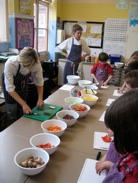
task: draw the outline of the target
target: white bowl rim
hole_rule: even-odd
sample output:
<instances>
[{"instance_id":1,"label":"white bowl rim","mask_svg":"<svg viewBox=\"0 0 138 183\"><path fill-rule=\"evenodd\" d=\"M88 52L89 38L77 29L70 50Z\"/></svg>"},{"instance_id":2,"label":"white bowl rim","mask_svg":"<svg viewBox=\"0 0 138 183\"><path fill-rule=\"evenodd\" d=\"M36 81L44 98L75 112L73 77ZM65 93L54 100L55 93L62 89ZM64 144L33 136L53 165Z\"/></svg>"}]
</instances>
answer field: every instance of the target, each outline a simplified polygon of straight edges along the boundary
<instances>
[{"instance_id":1,"label":"white bowl rim","mask_svg":"<svg viewBox=\"0 0 138 183\"><path fill-rule=\"evenodd\" d=\"M61 112L71 112L77 115L78 117L74 119L78 119L79 118L79 114L76 111L73 111L73 110L62 110L56 113L56 117L59 113L61 113ZM60 119L63 119L59 117ZM65 120L68 120L68 119L65 119ZM69 120L71 120L69 119ZM63 120L64 120L64 119Z\"/></svg>"},{"instance_id":2,"label":"white bowl rim","mask_svg":"<svg viewBox=\"0 0 138 183\"><path fill-rule=\"evenodd\" d=\"M30 148L25 148L18 151L14 156L14 163L19 167L25 170L33 170L41 168L45 166L49 161L50 157L48 153L44 150L42 148L28 147ZM36 150L36 149L45 153L47 157L47 161L44 161L44 164L37 168L26 168L19 165L16 160L17 156L22 152L28 150L32 149L30 150Z\"/></svg>"},{"instance_id":3,"label":"white bowl rim","mask_svg":"<svg viewBox=\"0 0 138 183\"><path fill-rule=\"evenodd\" d=\"M68 74L67 79L80 79L80 76L76 75L69 75ZM70 77L76 77L74 78L68 78Z\"/></svg>"},{"instance_id":4,"label":"white bowl rim","mask_svg":"<svg viewBox=\"0 0 138 183\"><path fill-rule=\"evenodd\" d=\"M34 146L31 141L32 141L33 138L37 136L46 135L55 137L58 141L58 143L55 147L47 148L40 148L43 149L53 149L59 145L61 141L59 137L57 135L49 133L41 133L33 135L30 139L30 144ZM37 148L37 147L36 146L36 148Z\"/></svg>"},{"instance_id":5,"label":"white bowl rim","mask_svg":"<svg viewBox=\"0 0 138 183\"><path fill-rule=\"evenodd\" d=\"M91 109L89 105L83 103L79 104L73 104L69 105L70 110L72 106L81 105L86 106L87 107L87 111L89 111ZM85 111L77 111L80 112L87 112ZM75 110L74 109L74 111L75 111Z\"/></svg>"},{"instance_id":6,"label":"white bowl rim","mask_svg":"<svg viewBox=\"0 0 138 183\"><path fill-rule=\"evenodd\" d=\"M67 102L66 100L69 99L77 99L83 102L82 100L84 100L79 97L66 97L65 99L64 97L64 101Z\"/></svg>"},{"instance_id":7,"label":"white bowl rim","mask_svg":"<svg viewBox=\"0 0 138 183\"><path fill-rule=\"evenodd\" d=\"M61 124L65 124L63 125L65 126L63 130L56 132L53 133L58 133L63 131L67 128L67 124L62 120L58 119L48 119L50 120L46 120L41 123L41 128L49 132L49 131L44 128L43 125L46 123L51 121L51 122L53 121L60 122Z\"/></svg>"}]
</instances>

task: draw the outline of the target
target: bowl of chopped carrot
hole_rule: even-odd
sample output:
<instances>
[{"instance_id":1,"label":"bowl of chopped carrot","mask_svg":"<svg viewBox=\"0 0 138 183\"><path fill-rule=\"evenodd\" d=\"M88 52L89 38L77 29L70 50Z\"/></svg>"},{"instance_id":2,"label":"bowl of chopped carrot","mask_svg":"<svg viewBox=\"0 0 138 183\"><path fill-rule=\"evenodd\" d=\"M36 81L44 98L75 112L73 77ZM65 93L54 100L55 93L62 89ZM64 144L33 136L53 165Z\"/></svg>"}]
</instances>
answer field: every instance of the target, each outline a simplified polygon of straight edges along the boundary
<instances>
[{"instance_id":1,"label":"bowl of chopped carrot","mask_svg":"<svg viewBox=\"0 0 138 183\"><path fill-rule=\"evenodd\" d=\"M49 155L55 152L60 143L60 141L59 137L53 134L47 133L39 133L41 134L37 134L31 137L30 139L30 143L32 147L40 148L46 151Z\"/></svg>"},{"instance_id":2,"label":"bowl of chopped carrot","mask_svg":"<svg viewBox=\"0 0 138 183\"><path fill-rule=\"evenodd\" d=\"M90 109L90 107L88 105L84 104L73 104L69 106L69 109L74 111L78 113L79 114L79 118L85 117L88 113Z\"/></svg>"},{"instance_id":3,"label":"bowl of chopped carrot","mask_svg":"<svg viewBox=\"0 0 138 183\"><path fill-rule=\"evenodd\" d=\"M57 119L50 119L52 120L47 120L41 123L41 127L44 133L49 133L59 136L63 135L63 134L65 131L67 127L67 125L64 121Z\"/></svg>"}]
</instances>

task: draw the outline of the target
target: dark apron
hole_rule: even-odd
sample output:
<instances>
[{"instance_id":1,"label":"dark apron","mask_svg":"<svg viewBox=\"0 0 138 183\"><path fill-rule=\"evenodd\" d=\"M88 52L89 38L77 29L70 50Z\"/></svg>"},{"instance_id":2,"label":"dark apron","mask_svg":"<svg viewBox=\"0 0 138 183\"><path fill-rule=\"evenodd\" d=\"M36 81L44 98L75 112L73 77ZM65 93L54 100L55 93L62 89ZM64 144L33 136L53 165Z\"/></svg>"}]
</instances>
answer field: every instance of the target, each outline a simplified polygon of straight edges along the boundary
<instances>
[{"instance_id":1,"label":"dark apron","mask_svg":"<svg viewBox=\"0 0 138 183\"><path fill-rule=\"evenodd\" d=\"M106 177L103 181L102 183L121 183L125 182L123 181L126 176L133 171L134 167L138 165L138 160L132 163L129 167L125 164L120 165L124 167L124 171L119 172L118 170L118 166L119 162L125 158L125 156L124 156L120 158L118 162L113 165L113 166L109 171Z\"/></svg>"},{"instance_id":2,"label":"dark apron","mask_svg":"<svg viewBox=\"0 0 138 183\"><path fill-rule=\"evenodd\" d=\"M74 42L74 38L72 38L72 44L70 54L68 56L64 69L63 79L63 83L66 84L67 82L67 76L70 75L78 75L77 72L79 64L81 61L81 55L82 49L82 45L75 45Z\"/></svg>"},{"instance_id":3,"label":"dark apron","mask_svg":"<svg viewBox=\"0 0 138 183\"><path fill-rule=\"evenodd\" d=\"M104 69L102 69L99 67L97 67L96 74L95 75L98 80L98 81L103 82L107 80L108 76L108 70L106 66Z\"/></svg>"},{"instance_id":4,"label":"dark apron","mask_svg":"<svg viewBox=\"0 0 138 183\"><path fill-rule=\"evenodd\" d=\"M26 74L28 75L23 75L19 72L20 70L20 65L19 63L19 67L17 72L15 76L14 75L14 80L15 90L19 95L22 99L26 101L27 97L28 87L28 79L30 75L30 73ZM2 73L2 85L5 101L6 103L13 104L18 102L12 98L6 90L4 79L4 73Z\"/></svg>"}]
</instances>

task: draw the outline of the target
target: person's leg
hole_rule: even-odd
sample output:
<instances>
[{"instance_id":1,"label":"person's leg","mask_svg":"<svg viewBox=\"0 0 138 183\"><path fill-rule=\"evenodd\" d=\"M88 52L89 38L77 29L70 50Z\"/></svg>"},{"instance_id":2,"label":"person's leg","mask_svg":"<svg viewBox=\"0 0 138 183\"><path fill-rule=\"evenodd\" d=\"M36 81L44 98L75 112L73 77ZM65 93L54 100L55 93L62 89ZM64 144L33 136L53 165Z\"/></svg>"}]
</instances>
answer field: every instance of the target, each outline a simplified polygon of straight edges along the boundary
<instances>
[{"instance_id":1,"label":"person's leg","mask_svg":"<svg viewBox=\"0 0 138 183\"><path fill-rule=\"evenodd\" d=\"M17 104L16 103L14 104L10 104L6 103L6 111L9 118L9 125L10 125L16 121L17 119Z\"/></svg>"}]
</instances>

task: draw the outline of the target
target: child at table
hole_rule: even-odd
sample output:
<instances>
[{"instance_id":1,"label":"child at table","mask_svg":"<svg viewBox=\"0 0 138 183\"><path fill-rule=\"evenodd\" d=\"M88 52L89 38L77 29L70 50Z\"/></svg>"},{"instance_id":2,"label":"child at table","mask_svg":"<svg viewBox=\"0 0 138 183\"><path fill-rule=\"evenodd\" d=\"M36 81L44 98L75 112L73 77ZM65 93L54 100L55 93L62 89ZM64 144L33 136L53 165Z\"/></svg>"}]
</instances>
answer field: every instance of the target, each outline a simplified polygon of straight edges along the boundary
<instances>
[{"instance_id":1,"label":"child at table","mask_svg":"<svg viewBox=\"0 0 138 183\"><path fill-rule=\"evenodd\" d=\"M116 163L113 163L109 165L109 172L108 172L106 177L103 181L103 183L108 183L113 182L122 183L120 182L128 183L132 182L133 183L137 183L138 181L138 140L137 142L138 136L138 117L137 113L138 103L138 89L131 89L131 90L127 92L123 95L114 101L107 110L105 114L105 123L106 127L112 130L114 134L114 142L116 150L121 155ZM97 173L99 173L98 170Z\"/></svg>"},{"instance_id":2,"label":"child at table","mask_svg":"<svg viewBox=\"0 0 138 183\"><path fill-rule=\"evenodd\" d=\"M129 64L131 64L132 62L134 62L134 61L138 61L138 51L136 51L131 55L131 57L128 59L128 61L127 61L126 65L127 65L126 69L125 69L125 75L128 71L127 71L127 68L128 68ZM125 83L123 83L122 87L118 90L118 93L122 93L125 90ZM134 67L136 66L133 67L133 64L132 64L132 67L133 67L132 69L131 69L131 65L130 65L130 67L129 67L130 69L129 70L132 70L134 68L135 69ZM138 68L136 68L137 70ZM135 64L134 64L135 65Z\"/></svg>"},{"instance_id":3,"label":"child at table","mask_svg":"<svg viewBox=\"0 0 138 183\"><path fill-rule=\"evenodd\" d=\"M138 70L132 70L128 72L124 77L124 81L126 89L126 91L136 88L138 88Z\"/></svg>"},{"instance_id":4,"label":"child at table","mask_svg":"<svg viewBox=\"0 0 138 183\"><path fill-rule=\"evenodd\" d=\"M109 58L107 53L103 52L102 52L99 54L98 61L93 67L91 70L91 74L94 80L94 82L98 84L101 83L101 85L107 85L109 81L110 81L113 76L113 71L111 67L107 62Z\"/></svg>"},{"instance_id":5,"label":"child at table","mask_svg":"<svg viewBox=\"0 0 138 183\"><path fill-rule=\"evenodd\" d=\"M105 169L108 170L110 168L111 164L115 163L117 162L119 157L120 157L120 154L118 154L115 148L114 144L114 140L113 140L110 145L108 150L106 154L96 165L96 169L97 173L101 174L99 173ZM126 74L124 78L124 80L126 87L126 91L128 91L132 89L138 88L138 70L132 70ZM109 139L112 135L113 137L113 131L109 129L108 128L107 132Z\"/></svg>"}]
</instances>

